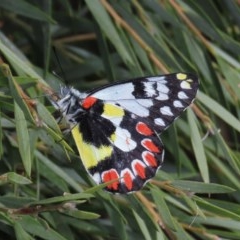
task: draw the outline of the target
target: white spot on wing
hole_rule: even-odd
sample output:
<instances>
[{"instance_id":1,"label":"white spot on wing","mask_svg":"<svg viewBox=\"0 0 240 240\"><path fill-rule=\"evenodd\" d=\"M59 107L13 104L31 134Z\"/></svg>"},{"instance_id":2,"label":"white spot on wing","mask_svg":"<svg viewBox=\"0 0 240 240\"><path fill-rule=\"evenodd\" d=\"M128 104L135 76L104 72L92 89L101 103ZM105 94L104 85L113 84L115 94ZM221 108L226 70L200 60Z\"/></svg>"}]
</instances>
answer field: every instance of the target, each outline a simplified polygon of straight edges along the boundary
<instances>
[{"instance_id":1,"label":"white spot on wing","mask_svg":"<svg viewBox=\"0 0 240 240\"><path fill-rule=\"evenodd\" d=\"M122 106L122 107L130 112L131 112L141 117L145 117L149 116L149 110L146 108L149 104L151 104L150 106L152 105L152 101L150 100L142 100L138 99L140 100L122 100L116 102ZM145 107L141 105L145 105L143 104L148 105ZM139 101L139 103L137 102Z\"/></svg>"},{"instance_id":2,"label":"white spot on wing","mask_svg":"<svg viewBox=\"0 0 240 240\"><path fill-rule=\"evenodd\" d=\"M154 87L154 82L145 82L144 85L144 90L146 93L147 97L152 97L156 95L156 89Z\"/></svg>"},{"instance_id":3,"label":"white spot on wing","mask_svg":"<svg viewBox=\"0 0 240 240\"><path fill-rule=\"evenodd\" d=\"M141 105L147 108L151 107L153 105L153 101L150 99L137 99L136 101Z\"/></svg>"},{"instance_id":4,"label":"white spot on wing","mask_svg":"<svg viewBox=\"0 0 240 240\"><path fill-rule=\"evenodd\" d=\"M166 126L166 125L163 120L162 118L156 118L155 120L154 118L154 123L157 125L162 126Z\"/></svg>"},{"instance_id":5,"label":"white spot on wing","mask_svg":"<svg viewBox=\"0 0 240 240\"><path fill-rule=\"evenodd\" d=\"M164 76L155 76L157 77L153 77L145 78L149 81L159 82L166 83L166 81Z\"/></svg>"},{"instance_id":6,"label":"white spot on wing","mask_svg":"<svg viewBox=\"0 0 240 240\"><path fill-rule=\"evenodd\" d=\"M164 84L161 83L157 83L157 90L161 93L165 93L166 95L169 91L169 88Z\"/></svg>"},{"instance_id":7,"label":"white spot on wing","mask_svg":"<svg viewBox=\"0 0 240 240\"><path fill-rule=\"evenodd\" d=\"M186 92L180 91L178 94L178 98L181 99L188 99L188 96L184 93Z\"/></svg>"},{"instance_id":8,"label":"white spot on wing","mask_svg":"<svg viewBox=\"0 0 240 240\"><path fill-rule=\"evenodd\" d=\"M159 96L154 99L158 100L163 101L165 100L168 100L169 99L168 95L163 93L159 93Z\"/></svg>"},{"instance_id":9,"label":"white spot on wing","mask_svg":"<svg viewBox=\"0 0 240 240\"><path fill-rule=\"evenodd\" d=\"M132 94L133 90L134 92L134 87L132 83L122 83L124 84L119 84L107 87L100 90L91 95L91 96L104 100L111 100L115 101L121 99L135 99L135 98Z\"/></svg>"},{"instance_id":10,"label":"white spot on wing","mask_svg":"<svg viewBox=\"0 0 240 240\"><path fill-rule=\"evenodd\" d=\"M182 89L191 89L191 85L186 81L182 81L180 85Z\"/></svg>"},{"instance_id":11,"label":"white spot on wing","mask_svg":"<svg viewBox=\"0 0 240 240\"><path fill-rule=\"evenodd\" d=\"M174 107L179 108L183 108L184 107L180 101L179 100L175 100L173 103Z\"/></svg>"},{"instance_id":12,"label":"white spot on wing","mask_svg":"<svg viewBox=\"0 0 240 240\"><path fill-rule=\"evenodd\" d=\"M131 113L131 117L132 119L136 119L137 117L135 114Z\"/></svg>"},{"instance_id":13,"label":"white spot on wing","mask_svg":"<svg viewBox=\"0 0 240 240\"><path fill-rule=\"evenodd\" d=\"M170 107L166 106L160 108L160 112L164 115L173 116L173 112L172 114Z\"/></svg>"},{"instance_id":14,"label":"white spot on wing","mask_svg":"<svg viewBox=\"0 0 240 240\"><path fill-rule=\"evenodd\" d=\"M102 183L101 182L101 178L99 172L97 172L93 174L92 177L94 181L98 184Z\"/></svg>"},{"instance_id":15,"label":"white spot on wing","mask_svg":"<svg viewBox=\"0 0 240 240\"><path fill-rule=\"evenodd\" d=\"M103 115L103 117L109 119L114 125L115 126L119 126L122 120L122 118L120 117L107 117Z\"/></svg>"},{"instance_id":16,"label":"white spot on wing","mask_svg":"<svg viewBox=\"0 0 240 240\"><path fill-rule=\"evenodd\" d=\"M114 145L121 150L125 152L128 152L136 148L137 144L136 142L132 140L130 132L128 130L117 127L115 132L116 138L114 141Z\"/></svg>"}]
</instances>

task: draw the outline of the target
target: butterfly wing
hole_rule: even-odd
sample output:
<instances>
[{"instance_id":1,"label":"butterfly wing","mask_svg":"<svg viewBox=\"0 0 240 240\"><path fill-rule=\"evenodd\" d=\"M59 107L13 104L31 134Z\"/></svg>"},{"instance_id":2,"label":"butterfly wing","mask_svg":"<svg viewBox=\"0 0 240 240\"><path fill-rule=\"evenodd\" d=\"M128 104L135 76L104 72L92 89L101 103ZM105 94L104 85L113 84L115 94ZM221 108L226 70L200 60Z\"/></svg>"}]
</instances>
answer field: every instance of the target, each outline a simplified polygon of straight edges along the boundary
<instances>
[{"instance_id":1,"label":"butterfly wing","mask_svg":"<svg viewBox=\"0 0 240 240\"><path fill-rule=\"evenodd\" d=\"M164 152L163 145L156 133L160 133L171 124L172 121L177 118L184 109L189 106L195 97L198 87L197 77L192 74L179 73L160 76L140 78L118 83L94 90L85 98L80 103L82 108L86 110L86 114L82 116L77 126L72 129L73 136L77 144L80 156L86 168L97 184L108 182L112 180L117 180L109 185L105 189L111 192L124 193L139 190L151 178L155 175L157 170L162 165Z\"/></svg>"},{"instance_id":2,"label":"butterfly wing","mask_svg":"<svg viewBox=\"0 0 240 240\"><path fill-rule=\"evenodd\" d=\"M122 83L115 84L106 88L101 89L91 93L91 96L114 104L119 105L129 112L133 113L140 117L146 118L158 133L160 133L172 123L191 103L195 97L198 89L199 83L195 74L178 73L177 74L173 74L151 77L146 77L135 79Z\"/></svg>"}]
</instances>

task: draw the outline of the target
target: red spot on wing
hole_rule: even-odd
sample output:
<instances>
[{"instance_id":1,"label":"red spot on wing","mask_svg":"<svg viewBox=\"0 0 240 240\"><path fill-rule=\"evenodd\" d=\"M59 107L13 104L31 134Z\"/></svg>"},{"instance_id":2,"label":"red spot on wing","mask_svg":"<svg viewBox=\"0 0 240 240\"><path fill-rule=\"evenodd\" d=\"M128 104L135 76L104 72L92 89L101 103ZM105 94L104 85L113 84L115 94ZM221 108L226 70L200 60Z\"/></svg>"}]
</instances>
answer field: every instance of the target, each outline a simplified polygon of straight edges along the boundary
<instances>
[{"instance_id":1,"label":"red spot on wing","mask_svg":"<svg viewBox=\"0 0 240 240\"><path fill-rule=\"evenodd\" d=\"M147 151L143 153L143 158L146 164L147 164L152 167L156 167L158 166L157 161L153 154Z\"/></svg>"},{"instance_id":2,"label":"red spot on wing","mask_svg":"<svg viewBox=\"0 0 240 240\"><path fill-rule=\"evenodd\" d=\"M138 122L136 126L136 128L137 132L143 135L148 136L153 134L153 132L146 124L142 122Z\"/></svg>"},{"instance_id":3,"label":"red spot on wing","mask_svg":"<svg viewBox=\"0 0 240 240\"><path fill-rule=\"evenodd\" d=\"M97 98L90 96L86 98L85 98L82 103L82 107L86 109L88 109L94 105L97 100Z\"/></svg>"},{"instance_id":4,"label":"red spot on wing","mask_svg":"<svg viewBox=\"0 0 240 240\"><path fill-rule=\"evenodd\" d=\"M145 172L145 168L141 162L140 161L136 161L138 162L134 163L135 172L136 172L138 176L139 176L143 179L147 178L146 177Z\"/></svg>"},{"instance_id":5,"label":"red spot on wing","mask_svg":"<svg viewBox=\"0 0 240 240\"><path fill-rule=\"evenodd\" d=\"M123 177L122 182L123 180L128 190L131 190L133 186L133 178L132 174L128 171L126 171L123 173Z\"/></svg>"},{"instance_id":6,"label":"red spot on wing","mask_svg":"<svg viewBox=\"0 0 240 240\"><path fill-rule=\"evenodd\" d=\"M141 143L143 147L144 147L148 150L152 152L160 153L161 152L159 148L153 143L151 139L143 139Z\"/></svg>"},{"instance_id":7,"label":"red spot on wing","mask_svg":"<svg viewBox=\"0 0 240 240\"><path fill-rule=\"evenodd\" d=\"M119 179L119 176L116 170L115 169L111 169L102 173L102 179L103 183L106 183L110 181L117 180ZM118 190L119 182L120 181L116 181L112 183L107 186L107 188L115 190Z\"/></svg>"}]
</instances>

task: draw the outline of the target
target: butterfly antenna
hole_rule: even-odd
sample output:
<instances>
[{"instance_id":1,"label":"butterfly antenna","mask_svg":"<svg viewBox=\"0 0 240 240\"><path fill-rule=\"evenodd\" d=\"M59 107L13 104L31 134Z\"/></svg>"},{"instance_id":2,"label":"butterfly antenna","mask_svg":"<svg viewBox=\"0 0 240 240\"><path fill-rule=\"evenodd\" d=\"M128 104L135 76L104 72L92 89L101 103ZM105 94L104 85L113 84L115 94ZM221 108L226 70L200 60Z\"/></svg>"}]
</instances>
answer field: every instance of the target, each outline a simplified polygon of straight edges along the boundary
<instances>
[{"instance_id":1,"label":"butterfly antenna","mask_svg":"<svg viewBox=\"0 0 240 240\"><path fill-rule=\"evenodd\" d=\"M55 47L54 45L53 48L54 55L59 66L61 73L62 77L59 78L62 78L67 85L68 85L68 83L64 70L63 70L61 62L57 53L57 51ZM54 76L55 75L59 77L59 75L54 72Z\"/></svg>"}]
</instances>

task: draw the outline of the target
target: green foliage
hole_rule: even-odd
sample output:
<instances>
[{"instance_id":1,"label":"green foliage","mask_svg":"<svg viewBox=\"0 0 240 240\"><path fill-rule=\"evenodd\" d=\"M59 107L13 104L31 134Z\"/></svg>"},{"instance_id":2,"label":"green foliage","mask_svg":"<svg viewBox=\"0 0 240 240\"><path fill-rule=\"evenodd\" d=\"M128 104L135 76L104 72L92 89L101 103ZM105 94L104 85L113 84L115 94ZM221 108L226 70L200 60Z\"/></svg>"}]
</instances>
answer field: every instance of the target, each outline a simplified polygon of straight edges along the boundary
<instances>
[{"instance_id":1,"label":"green foliage","mask_svg":"<svg viewBox=\"0 0 240 240\"><path fill-rule=\"evenodd\" d=\"M2 59L0 71L0 235L8 239L139 239L239 239L240 233L240 143L240 86L239 1L156 1L124 1L100 0L70 1L66 0L54 1L0 0L1 15L0 50ZM54 70L63 79L64 83L85 90L111 82L140 76L182 71L187 72L197 72L200 79L200 90L195 104L161 135L166 149L165 163L154 179L147 184L141 192L128 195L112 195L102 191L103 186L95 186L85 171L77 154L76 147L70 134L62 134L61 127L53 116L53 109L45 96L58 91L60 83L59 78L50 73ZM57 58L53 53L53 45L56 50Z\"/></svg>"}]
</instances>

